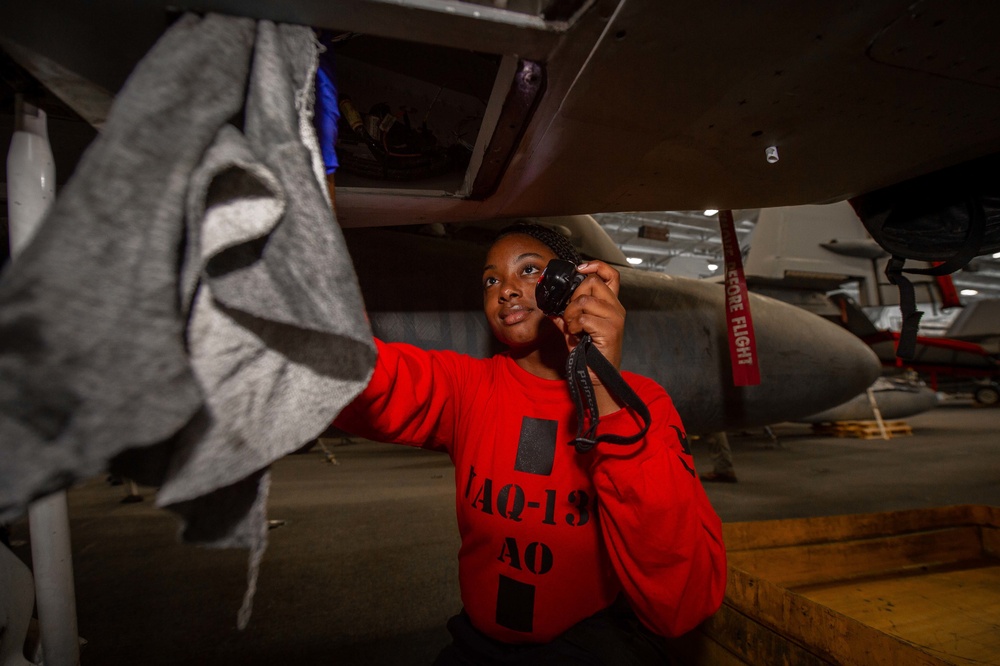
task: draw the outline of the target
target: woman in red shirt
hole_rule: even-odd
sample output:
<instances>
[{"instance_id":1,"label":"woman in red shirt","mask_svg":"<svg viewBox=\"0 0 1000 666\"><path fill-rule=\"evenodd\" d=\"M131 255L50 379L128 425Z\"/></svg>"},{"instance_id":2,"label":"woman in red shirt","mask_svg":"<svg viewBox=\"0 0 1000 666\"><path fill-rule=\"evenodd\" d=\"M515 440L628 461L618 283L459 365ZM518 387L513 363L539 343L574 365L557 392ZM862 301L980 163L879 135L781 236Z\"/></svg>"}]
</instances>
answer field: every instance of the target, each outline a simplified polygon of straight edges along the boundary
<instances>
[{"instance_id":1,"label":"woman in red shirt","mask_svg":"<svg viewBox=\"0 0 1000 666\"><path fill-rule=\"evenodd\" d=\"M336 420L337 427L364 436L447 452L456 466L456 511L462 542L458 562L463 611L448 623L454 642L440 654L436 664L639 664L668 662L662 637L686 633L718 609L724 593L726 564L719 520L698 481L681 421L664 389L647 378L624 371L623 378L649 408L651 425L642 440L628 445L601 444L584 454L572 446L578 418L565 377L567 355L584 333L617 369L621 362L625 311L618 299L619 273L600 261L582 262L571 244L559 234L538 225L519 224L503 230L489 249L482 276L484 312L493 332L508 350L487 360L377 340L378 360L370 385ZM585 277L561 317L548 317L535 305L535 283L550 260L559 257L573 262ZM595 392L601 418L598 433L634 434L643 423L596 380Z\"/></svg>"}]
</instances>

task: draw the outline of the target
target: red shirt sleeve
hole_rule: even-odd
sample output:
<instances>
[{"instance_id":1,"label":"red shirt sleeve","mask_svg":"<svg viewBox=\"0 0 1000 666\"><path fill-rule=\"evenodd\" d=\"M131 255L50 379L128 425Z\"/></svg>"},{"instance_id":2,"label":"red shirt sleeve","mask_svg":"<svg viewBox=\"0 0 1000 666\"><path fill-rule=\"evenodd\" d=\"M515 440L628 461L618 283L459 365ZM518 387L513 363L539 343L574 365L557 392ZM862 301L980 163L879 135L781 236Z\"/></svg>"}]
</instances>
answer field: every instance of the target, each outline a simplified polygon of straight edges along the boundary
<instances>
[{"instance_id":1,"label":"red shirt sleeve","mask_svg":"<svg viewBox=\"0 0 1000 666\"><path fill-rule=\"evenodd\" d=\"M686 633L717 611L722 602L726 583L726 559L722 536L722 526L696 474L681 421L667 393L657 383L630 374L630 383L651 410L651 426L642 442L624 446L602 444L595 448L591 471L597 494L602 536L619 581L637 616L655 633L672 637ZM632 433L638 430L640 423L626 408L601 419L600 432Z\"/></svg>"},{"instance_id":2,"label":"red shirt sleeve","mask_svg":"<svg viewBox=\"0 0 1000 666\"><path fill-rule=\"evenodd\" d=\"M427 351L404 343L386 343L376 339L377 359L373 375L367 387L334 421L335 426L349 433L375 440L419 446L449 452L453 441L463 380L468 374L462 356L448 351Z\"/></svg>"}]
</instances>

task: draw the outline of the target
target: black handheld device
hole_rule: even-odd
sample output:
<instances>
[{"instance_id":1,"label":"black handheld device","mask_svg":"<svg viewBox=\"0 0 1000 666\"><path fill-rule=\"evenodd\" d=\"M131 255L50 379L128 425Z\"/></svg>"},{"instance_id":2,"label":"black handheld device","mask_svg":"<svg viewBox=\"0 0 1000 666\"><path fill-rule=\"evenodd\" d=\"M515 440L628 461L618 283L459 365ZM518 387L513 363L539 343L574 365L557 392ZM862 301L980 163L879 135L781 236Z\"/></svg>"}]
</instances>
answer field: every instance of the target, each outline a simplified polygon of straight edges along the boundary
<instances>
[{"instance_id":1,"label":"black handheld device","mask_svg":"<svg viewBox=\"0 0 1000 666\"><path fill-rule=\"evenodd\" d=\"M561 316L569 302L574 291L585 280L585 275L577 272L576 267L572 262L561 259L552 259L545 268L537 284L535 293L537 306L548 316Z\"/></svg>"}]
</instances>

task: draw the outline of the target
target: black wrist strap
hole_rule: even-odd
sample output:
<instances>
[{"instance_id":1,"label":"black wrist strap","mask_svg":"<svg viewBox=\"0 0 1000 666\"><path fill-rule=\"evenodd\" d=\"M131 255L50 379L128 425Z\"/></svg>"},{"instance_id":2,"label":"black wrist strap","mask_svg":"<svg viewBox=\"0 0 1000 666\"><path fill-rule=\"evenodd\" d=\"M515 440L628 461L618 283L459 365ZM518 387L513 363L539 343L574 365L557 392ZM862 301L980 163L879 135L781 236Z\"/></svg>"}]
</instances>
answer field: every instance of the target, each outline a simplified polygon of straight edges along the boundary
<instances>
[{"instance_id":1,"label":"black wrist strap","mask_svg":"<svg viewBox=\"0 0 1000 666\"><path fill-rule=\"evenodd\" d=\"M576 407L578 418L577 436L572 442L579 453L585 453L601 442L624 445L638 442L648 431L651 419L648 408L615 368L594 345L589 335L584 335L578 345L570 352L567 362L567 375L571 396ZM610 394L638 414L644 423L640 431L630 436L611 434L596 435L600 417L595 392L588 369L593 371Z\"/></svg>"}]
</instances>

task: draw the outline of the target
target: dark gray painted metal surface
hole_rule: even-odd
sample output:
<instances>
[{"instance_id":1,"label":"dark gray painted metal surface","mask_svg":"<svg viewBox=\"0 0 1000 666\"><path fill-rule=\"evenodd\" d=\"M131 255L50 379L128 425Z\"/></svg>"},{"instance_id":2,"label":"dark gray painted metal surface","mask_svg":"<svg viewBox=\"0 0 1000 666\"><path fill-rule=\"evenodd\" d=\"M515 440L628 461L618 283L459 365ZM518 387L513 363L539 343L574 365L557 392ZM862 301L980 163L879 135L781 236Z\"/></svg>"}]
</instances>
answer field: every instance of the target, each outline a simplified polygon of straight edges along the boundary
<instances>
[{"instance_id":1,"label":"dark gray painted metal surface","mask_svg":"<svg viewBox=\"0 0 1000 666\"><path fill-rule=\"evenodd\" d=\"M0 2L0 34L114 92L171 19L169 8L224 12L505 55L545 63L547 88L496 193L482 201L362 188L338 196L344 226L377 226L390 223L621 211L767 207L838 200L1000 150L1000 92L995 75L1000 63L1000 51L993 46L1000 4L981 1L907 0L739 3L647 0L596 0L568 21L554 21L477 4L440 0L289 0L281 3L258 0L92 0L88 2ZM781 162L769 165L764 154L768 146L779 147Z\"/></svg>"}]
</instances>

